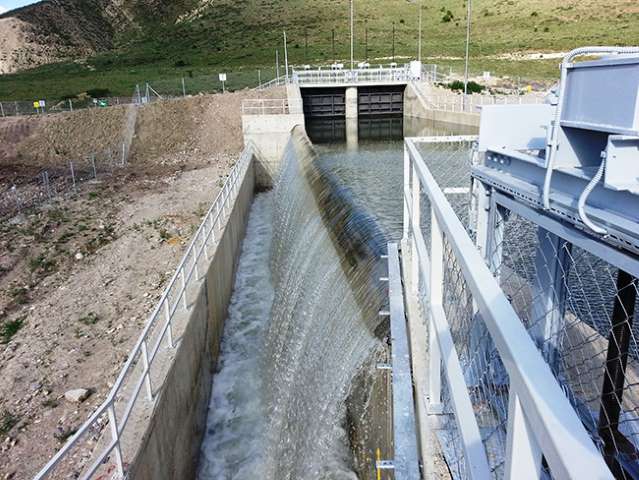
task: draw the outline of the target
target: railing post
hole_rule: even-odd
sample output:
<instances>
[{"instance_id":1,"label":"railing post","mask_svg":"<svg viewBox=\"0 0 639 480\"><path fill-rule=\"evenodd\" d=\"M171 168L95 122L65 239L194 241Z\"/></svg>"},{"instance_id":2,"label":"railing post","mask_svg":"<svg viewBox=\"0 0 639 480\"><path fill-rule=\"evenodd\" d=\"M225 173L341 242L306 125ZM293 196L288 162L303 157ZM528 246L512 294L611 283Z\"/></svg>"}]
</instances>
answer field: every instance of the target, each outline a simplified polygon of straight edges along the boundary
<instances>
[{"instance_id":1,"label":"railing post","mask_svg":"<svg viewBox=\"0 0 639 480\"><path fill-rule=\"evenodd\" d=\"M205 260L208 262L209 260L208 248L208 244L207 239L208 235L206 231L206 227L202 231L203 236L202 237L202 247L204 251Z\"/></svg>"},{"instance_id":2,"label":"railing post","mask_svg":"<svg viewBox=\"0 0 639 480\"><path fill-rule=\"evenodd\" d=\"M181 276L182 295L183 309L188 310L187 298L186 283L184 267L183 265L180 272Z\"/></svg>"},{"instance_id":3,"label":"railing post","mask_svg":"<svg viewBox=\"0 0 639 480\"><path fill-rule=\"evenodd\" d=\"M411 170L410 163L410 155L406 144L404 144L404 174L403 181L404 189L403 204L404 208L403 213L403 242L405 243L409 241L410 227L410 215L408 205L409 199L411 198L410 181L410 174Z\"/></svg>"},{"instance_id":4,"label":"railing post","mask_svg":"<svg viewBox=\"0 0 639 480\"><path fill-rule=\"evenodd\" d=\"M151 384L150 371L150 366L146 338L142 343L142 353L143 365L145 377L145 382L147 393L148 400L151 402L153 401L153 393Z\"/></svg>"},{"instance_id":5,"label":"railing post","mask_svg":"<svg viewBox=\"0 0 639 480\"><path fill-rule=\"evenodd\" d=\"M170 349L174 348L173 337L171 318L171 312L170 303L168 299L168 294L164 302L164 309L165 313L166 321L168 325L167 330L167 342Z\"/></svg>"},{"instance_id":6,"label":"railing post","mask_svg":"<svg viewBox=\"0 0 639 480\"><path fill-rule=\"evenodd\" d=\"M435 211L436 205L431 205L431 251L429 281L429 306L431 310L431 314L429 320L429 413L441 413L442 409L441 400L441 354L438 342L436 336L437 331L432 312L433 305L441 306L443 302L443 272L444 250L442 232Z\"/></svg>"},{"instance_id":7,"label":"railing post","mask_svg":"<svg viewBox=\"0 0 639 480\"><path fill-rule=\"evenodd\" d=\"M113 403L112 402L108 409L108 413L109 423L111 431L112 436L116 443L114 447L115 457L115 464L119 477L120 478L124 478L124 469L122 455L120 445L120 440L118 428L115 411Z\"/></svg>"},{"instance_id":8,"label":"railing post","mask_svg":"<svg viewBox=\"0 0 639 480\"><path fill-rule=\"evenodd\" d=\"M195 275L195 280L198 281L199 281L200 277L199 274L198 261L198 257L195 253L195 249L194 247L193 252L193 267ZM195 243L194 241L194 246L195 247Z\"/></svg>"},{"instance_id":9,"label":"railing post","mask_svg":"<svg viewBox=\"0 0 639 480\"><path fill-rule=\"evenodd\" d=\"M506 455L505 464L504 479L508 480L513 479L524 479L537 480L540 478L542 461L542 452L525 416L521 403L513 384L511 384L509 395L509 399Z\"/></svg>"},{"instance_id":10,"label":"railing post","mask_svg":"<svg viewBox=\"0 0 639 480\"><path fill-rule=\"evenodd\" d=\"M412 203L411 207L412 211L412 216L411 223L414 231L420 230L421 226L421 213L420 209L421 205L421 184L416 167L413 164L412 171ZM419 272L419 260L415 238L413 233L411 248L411 280L412 290L415 295L419 295L419 281L420 277Z\"/></svg>"}]
</instances>

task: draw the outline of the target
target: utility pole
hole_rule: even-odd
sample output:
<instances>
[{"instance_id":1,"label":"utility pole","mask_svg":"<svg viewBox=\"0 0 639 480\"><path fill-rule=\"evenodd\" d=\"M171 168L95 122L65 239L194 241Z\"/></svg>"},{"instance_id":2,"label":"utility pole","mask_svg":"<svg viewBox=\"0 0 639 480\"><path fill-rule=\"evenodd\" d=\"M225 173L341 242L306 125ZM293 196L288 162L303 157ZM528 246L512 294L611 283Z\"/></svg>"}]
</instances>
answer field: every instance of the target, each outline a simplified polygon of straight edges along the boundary
<instances>
[{"instance_id":1,"label":"utility pole","mask_svg":"<svg viewBox=\"0 0 639 480\"><path fill-rule=\"evenodd\" d=\"M465 109L468 91L469 62L469 50L471 30L472 1L473 0L467 0L467 7L468 5L467 14L467 29L466 38L465 61L464 86L464 109Z\"/></svg>"},{"instance_id":2,"label":"utility pole","mask_svg":"<svg viewBox=\"0 0 639 480\"><path fill-rule=\"evenodd\" d=\"M333 63L335 63L337 62L335 49L335 30L333 27L332 32L332 51Z\"/></svg>"},{"instance_id":3,"label":"utility pole","mask_svg":"<svg viewBox=\"0 0 639 480\"><path fill-rule=\"evenodd\" d=\"M261 71L262 70L258 69L258 85L261 89L262 84L261 77Z\"/></svg>"},{"instance_id":4,"label":"utility pole","mask_svg":"<svg viewBox=\"0 0 639 480\"><path fill-rule=\"evenodd\" d=\"M351 70L355 69L354 68L354 0L350 0L350 19L351 41L351 46L350 50L351 56Z\"/></svg>"},{"instance_id":5,"label":"utility pole","mask_svg":"<svg viewBox=\"0 0 639 480\"><path fill-rule=\"evenodd\" d=\"M280 73L279 54L279 50L276 49L276 73L277 83L279 87Z\"/></svg>"},{"instance_id":6,"label":"utility pole","mask_svg":"<svg viewBox=\"0 0 639 480\"><path fill-rule=\"evenodd\" d=\"M422 24L423 16L423 0L419 0L419 5L418 3L419 11L419 21L418 48L418 61L421 62L422 58L422 28L423 22Z\"/></svg>"},{"instance_id":7,"label":"utility pole","mask_svg":"<svg viewBox=\"0 0 639 480\"><path fill-rule=\"evenodd\" d=\"M369 58L368 41L368 30L367 19L365 22L365 59L367 63Z\"/></svg>"},{"instance_id":8,"label":"utility pole","mask_svg":"<svg viewBox=\"0 0 639 480\"><path fill-rule=\"evenodd\" d=\"M289 71L288 60L287 39L286 32L284 29L284 41L285 61L285 70L286 68L285 77L286 83L288 86L289 80Z\"/></svg>"},{"instance_id":9,"label":"utility pole","mask_svg":"<svg viewBox=\"0 0 639 480\"><path fill-rule=\"evenodd\" d=\"M393 20L392 25L392 61L394 64L395 60L395 23Z\"/></svg>"}]
</instances>

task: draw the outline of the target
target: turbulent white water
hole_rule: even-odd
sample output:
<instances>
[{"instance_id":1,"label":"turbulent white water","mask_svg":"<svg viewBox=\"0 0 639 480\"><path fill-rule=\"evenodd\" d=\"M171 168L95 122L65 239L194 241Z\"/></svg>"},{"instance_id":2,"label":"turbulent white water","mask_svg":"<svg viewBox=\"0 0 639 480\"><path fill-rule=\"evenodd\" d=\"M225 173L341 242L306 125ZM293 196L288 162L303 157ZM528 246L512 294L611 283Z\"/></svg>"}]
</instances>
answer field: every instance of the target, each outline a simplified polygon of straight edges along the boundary
<instances>
[{"instance_id":1,"label":"turbulent white water","mask_svg":"<svg viewBox=\"0 0 639 480\"><path fill-rule=\"evenodd\" d=\"M288 479L356 479L346 424L346 400L355 376L379 343L376 333L382 288L379 280L380 248L386 243L369 217L352 206L349 192L314 170L309 174L310 159L298 159L300 153L289 147L285 165L276 189L271 193L259 195L251 211L228 318L226 322L218 370L214 378L207 432L203 444L198 476L199 480Z\"/></svg>"},{"instance_id":2,"label":"turbulent white water","mask_svg":"<svg viewBox=\"0 0 639 480\"><path fill-rule=\"evenodd\" d=\"M198 477L201 480L250 479L263 478L260 473L263 453L261 439L264 426L264 404L262 400L262 372L259 364L260 350L269 319L274 294L269 266L272 231L272 192L257 195L250 213L227 319L225 325L217 371L215 375L207 422L207 430L202 446Z\"/></svg>"}]
</instances>

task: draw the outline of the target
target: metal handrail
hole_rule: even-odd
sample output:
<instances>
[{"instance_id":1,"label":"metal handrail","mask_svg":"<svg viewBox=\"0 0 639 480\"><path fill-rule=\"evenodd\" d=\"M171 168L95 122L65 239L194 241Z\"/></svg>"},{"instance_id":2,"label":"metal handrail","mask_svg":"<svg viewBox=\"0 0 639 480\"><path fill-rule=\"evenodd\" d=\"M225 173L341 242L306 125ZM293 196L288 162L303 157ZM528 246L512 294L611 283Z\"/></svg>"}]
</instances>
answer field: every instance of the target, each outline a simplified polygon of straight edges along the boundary
<instances>
[{"instance_id":1,"label":"metal handrail","mask_svg":"<svg viewBox=\"0 0 639 480\"><path fill-rule=\"evenodd\" d=\"M426 308L431 339L429 349L430 362L429 401L432 407L437 407L441 397L440 366L443 365L469 472L471 478L490 478L490 472L465 380L443 306L444 242L445 238L460 268L478 311L507 371L510 381L505 478L522 478L532 475L541 468L542 453L554 478L579 479L586 478L609 479L613 478L602 456L589 436L574 409L497 281L487 266L419 152L416 144L428 138L405 140L404 191L404 242L410 245L413 294L417 294L417 287L420 277L426 287ZM426 245L422 231L420 207L422 193L428 198L430 206L431 230L430 250ZM448 137L448 141L455 141L455 137Z\"/></svg>"},{"instance_id":2,"label":"metal handrail","mask_svg":"<svg viewBox=\"0 0 639 480\"><path fill-rule=\"evenodd\" d=\"M303 113L303 107L301 99L292 102L288 99L245 99L242 103L242 115L270 115L293 114L298 114Z\"/></svg>"},{"instance_id":3,"label":"metal handrail","mask_svg":"<svg viewBox=\"0 0 639 480\"><path fill-rule=\"evenodd\" d=\"M301 86L330 84L333 85L369 83L374 82L397 83L406 83L413 79L411 75L410 66L406 66L351 69L345 69L333 70L329 69L311 70L293 70L292 82Z\"/></svg>"},{"instance_id":4,"label":"metal handrail","mask_svg":"<svg viewBox=\"0 0 639 480\"><path fill-rule=\"evenodd\" d=\"M480 107L491 105L505 105L538 104L544 103L544 97L536 95L467 95L464 99L464 95L426 95L417 87L415 89L421 98L430 108L438 110L454 112L479 113Z\"/></svg>"},{"instance_id":5,"label":"metal handrail","mask_svg":"<svg viewBox=\"0 0 639 480\"><path fill-rule=\"evenodd\" d=\"M75 447L81 443L82 438L104 413L108 415L112 439L97 455L92 465L81 475L83 479L91 478L109 456L115 451L115 465L120 476L124 477L125 471L120 444L121 438L143 386L146 385L148 402L153 405L162 386L154 393L151 384L151 369L163 341L167 339L167 349L176 349L180 342L174 342L172 329L174 317L179 310L187 312L189 307L187 297L189 287L200 281L198 263L203 257L208 262L209 258L208 247L215 245L215 229L222 231L226 217L230 214L231 202L236 195L255 154L255 147L249 143L228 176L227 180L206 214L169 283L150 317L106 399L78 430L34 478L38 480L47 478ZM118 423L115 409L117 398L131 383L124 380L139 365L141 360L143 369L140 376L134 384L122 417ZM162 316L164 321L160 328L156 341L149 354L148 345L152 331L158 327Z\"/></svg>"}]
</instances>

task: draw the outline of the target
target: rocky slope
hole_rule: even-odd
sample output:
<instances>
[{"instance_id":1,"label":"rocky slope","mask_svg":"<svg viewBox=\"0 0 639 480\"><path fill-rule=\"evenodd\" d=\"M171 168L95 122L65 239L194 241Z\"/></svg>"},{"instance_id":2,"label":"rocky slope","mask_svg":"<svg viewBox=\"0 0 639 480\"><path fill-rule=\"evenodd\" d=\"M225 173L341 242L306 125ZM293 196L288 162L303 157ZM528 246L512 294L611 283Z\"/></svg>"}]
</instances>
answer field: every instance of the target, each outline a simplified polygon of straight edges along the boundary
<instances>
[{"instance_id":1,"label":"rocky slope","mask_svg":"<svg viewBox=\"0 0 639 480\"><path fill-rule=\"evenodd\" d=\"M116 46L119 35L134 32L155 21L170 22L186 12L190 11L197 2L196 0L181 0L168 2L164 0L46 0L12 11L0 15L0 73L10 73L23 69L62 60L83 58L96 53L111 50Z\"/></svg>"}]
</instances>

